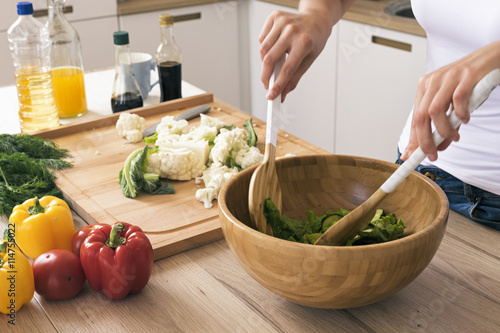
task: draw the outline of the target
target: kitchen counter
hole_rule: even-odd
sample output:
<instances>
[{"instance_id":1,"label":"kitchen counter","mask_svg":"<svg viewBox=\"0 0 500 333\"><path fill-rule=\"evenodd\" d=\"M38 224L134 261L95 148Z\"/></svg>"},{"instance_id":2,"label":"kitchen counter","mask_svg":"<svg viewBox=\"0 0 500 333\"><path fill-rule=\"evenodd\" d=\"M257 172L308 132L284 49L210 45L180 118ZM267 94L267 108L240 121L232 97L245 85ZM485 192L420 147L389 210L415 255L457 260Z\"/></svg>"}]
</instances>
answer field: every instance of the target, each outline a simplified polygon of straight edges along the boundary
<instances>
[{"instance_id":1,"label":"kitchen counter","mask_svg":"<svg viewBox=\"0 0 500 333\"><path fill-rule=\"evenodd\" d=\"M291 303L275 295L257 283L240 266L224 240L219 241L176 255L155 262L151 279L143 291L119 301L112 301L93 291L86 282L82 292L74 298L66 301L47 301L37 295L16 314L16 327L8 324L9 316L0 315L0 329L4 332L208 332L442 332L472 332L495 333L500 325L500 288L498 284L500 273L500 249L497 245L500 241L500 233L473 223L467 219L452 212L449 219L447 230L437 254L426 269L415 280L402 290L388 299L362 308L343 310L329 310L309 308ZM83 226L84 222L75 215L76 228Z\"/></svg>"},{"instance_id":2,"label":"kitchen counter","mask_svg":"<svg viewBox=\"0 0 500 333\"><path fill-rule=\"evenodd\" d=\"M426 35L424 31L415 19L392 16L385 13L384 10L389 4L403 1L387 0L372 1L368 0L356 0L344 17L344 19L380 27L393 30L425 37ZM223 0L129 0L125 0L118 3L118 14L122 15L181 7L219 2L223 2ZM299 0L258 0L261 1L294 8L298 8Z\"/></svg>"},{"instance_id":3,"label":"kitchen counter","mask_svg":"<svg viewBox=\"0 0 500 333\"><path fill-rule=\"evenodd\" d=\"M47 301L37 295L15 315L15 327L9 324L10 317L0 314L0 331L19 332L203 332L460 332L497 332L500 325L500 288L498 281L500 272L500 232L479 225L451 211L446 232L440 247L430 264L413 282L390 298L362 308L342 310L329 310L309 308L291 303L275 295L257 283L240 266L224 240L217 241L155 262L151 279L143 291L119 301L112 301L93 291L87 282L80 294L73 299L62 301ZM109 71L93 73L95 82L110 83ZM98 95L99 86L88 86L89 99ZM76 229L86 224L79 216L74 215ZM8 220L3 216L0 221L2 231ZM16 112L3 106L2 112ZM89 105L99 105L99 102L89 101Z\"/></svg>"},{"instance_id":4,"label":"kitchen counter","mask_svg":"<svg viewBox=\"0 0 500 333\"><path fill-rule=\"evenodd\" d=\"M206 4L211 4L219 2L224 2L228 0L124 0L117 3L117 10L119 15L134 14L144 12L183 7Z\"/></svg>"},{"instance_id":5,"label":"kitchen counter","mask_svg":"<svg viewBox=\"0 0 500 333\"><path fill-rule=\"evenodd\" d=\"M356 0L343 17L344 19L380 27L388 29L426 37L425 31L420 26L416 20L408 18L392 16L384 12L384 9L389 5L396 2L405 2L401 0L397 1L393 0ZM259 1L267 2L290 7L297 8L300 0L261 0Z\"/></svg>"}]
</instances>

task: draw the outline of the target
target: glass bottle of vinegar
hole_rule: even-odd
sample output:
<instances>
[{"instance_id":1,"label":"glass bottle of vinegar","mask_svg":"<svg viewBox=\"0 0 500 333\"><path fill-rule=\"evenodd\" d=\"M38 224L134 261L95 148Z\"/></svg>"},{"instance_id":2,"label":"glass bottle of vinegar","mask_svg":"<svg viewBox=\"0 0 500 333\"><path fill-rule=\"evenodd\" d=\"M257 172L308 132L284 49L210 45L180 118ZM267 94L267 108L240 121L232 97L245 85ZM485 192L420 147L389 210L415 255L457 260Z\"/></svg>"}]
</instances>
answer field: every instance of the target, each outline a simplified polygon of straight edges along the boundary
<instances>
[{"instance_id":1,"label":"glass bottle of vinegar","mask_svg":"<svg viewBox=\"0 0 500 333\"><path fill-rule=\"evenodd\" d=\"M161 42L157 50L156 56L159 79L161 94L160 102L168 101L174 99L181 98L182 96L181 86L182 78L181 66L182 62L182 53L174 38L173 29L174 20L172 15L168 14L161 14L160 17Z\"/></svg>"},{"instance_id":2,"label":"glass bottle of vinegar","mask_svg":"<svg viewBox=\"0 0 500 333\"><path fill-rule=\"evenodd\" d=\"M63 10L66 0L47 0L48 12L48 18L46 25L50 35L51 43L51 65L55 99L60 118L65 118L78 117L84 114L87 110L87 105L84 81L84 75L81 50L80 39L77 31L67 20L64 15Z\"/></svg>"},{"instance_id":3,"label":"glass bottle of vinegar","mask_svg":"<svg viewBox=\"0 0 500 333\"><path fill-rule=\"evenodd\" d=\"M125 31L118 31L113 34L115 49L115 77L113 85L113 91L111 99L111 106L113 113L137 108L143 106L143 100L140 89L132 69L129 42L129 34Z\"/></svg>"}]
</instances>

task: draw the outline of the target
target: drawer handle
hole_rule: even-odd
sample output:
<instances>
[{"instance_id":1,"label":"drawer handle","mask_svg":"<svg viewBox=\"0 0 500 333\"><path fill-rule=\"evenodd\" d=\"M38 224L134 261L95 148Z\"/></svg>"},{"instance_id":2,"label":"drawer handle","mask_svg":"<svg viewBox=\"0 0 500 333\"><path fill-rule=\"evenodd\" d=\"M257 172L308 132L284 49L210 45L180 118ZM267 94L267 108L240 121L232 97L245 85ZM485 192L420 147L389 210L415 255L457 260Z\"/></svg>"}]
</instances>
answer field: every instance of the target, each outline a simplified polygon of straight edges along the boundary
<instances>
[{"instance_id":1,"label":"drawer handle","mask_svg":"<svg viewBox=\"0 0 500 333\"><path fill-rule=\"evenodd\" d=\"M34 11L33 15L35 18L39 17L43 17L48 16L48 9L39 9ZM73 8L70 4L70 6L67 6L63 7L63 12L64 14L73 13Z\"/></svg>"},{"instance_id":2,"label":"drawer handle","mask_svg":"<svg viewBox=\"0 0 500 333\"><path fill-rule=\"evenodd\" d=\"M378 44L398 49L409 52L411 52L412 48L412 45L407 43L402 42L377 36L372 36L372 43Z\"/></svg>"},{"instance_id":3,"label":"drawer handle","mask_svg":"<svg viewBox=\"0 0 500 333\"><path fill-rule=\"evenodd\" d=\"M198 13L194 13L181 15L177 15L172 18L174 18L174 22L179 22L192 20L201 19L201 14L199 11Z\"/></svg>"}]
</instances>

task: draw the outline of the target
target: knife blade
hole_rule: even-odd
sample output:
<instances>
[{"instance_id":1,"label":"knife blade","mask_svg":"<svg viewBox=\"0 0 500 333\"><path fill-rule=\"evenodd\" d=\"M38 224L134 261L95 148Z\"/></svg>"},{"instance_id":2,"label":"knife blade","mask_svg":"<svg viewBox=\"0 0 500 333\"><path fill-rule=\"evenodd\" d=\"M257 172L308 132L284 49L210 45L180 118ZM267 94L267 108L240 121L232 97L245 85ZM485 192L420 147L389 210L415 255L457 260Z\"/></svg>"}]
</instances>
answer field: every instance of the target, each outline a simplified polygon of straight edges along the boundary
<instances>
[{"instance_id":1,"label":"knife blade","mask_svg":"<svg viewBox=\"0 0 500 333\"><path fill-rule=\"evenodd\" d=\"M176 121L186 119L184 120L188 120L193 119L197 117L202 113L206 113L210 110L211 106L208 104L204 104L187 110L185 111L175 118ZM143 134L143 138L150 136L154 134L155 134L157 128L160 123L160 122L149 127L145 130Z\"/></svg>"}]
</instances>

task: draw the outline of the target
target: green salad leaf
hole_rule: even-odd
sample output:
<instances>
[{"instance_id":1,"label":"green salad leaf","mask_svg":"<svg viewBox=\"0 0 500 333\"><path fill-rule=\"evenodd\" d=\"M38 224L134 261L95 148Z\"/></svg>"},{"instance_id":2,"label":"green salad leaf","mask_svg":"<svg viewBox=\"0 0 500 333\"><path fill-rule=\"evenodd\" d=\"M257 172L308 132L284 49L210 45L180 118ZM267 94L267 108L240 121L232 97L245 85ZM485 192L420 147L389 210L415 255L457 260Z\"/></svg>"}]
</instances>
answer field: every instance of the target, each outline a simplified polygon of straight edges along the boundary
<instances>
[{"instance_id":1,"label":"green salad leaf","mask_svg":"<svg viewBox=\"0 0 500 333\"><path fill-rule=\"evenodd\" d=\"M342 208L335 211L327 211L322 215L318 216L311 210L306 211L307 220L297 220L281 214L270 198L265 200L264 213L267 221L271 226L275 237L287 240L292 241L310 244L314 244L319 237L335 223L351 211ZM357 234L354 238L348 241L346 245L364 245L384 242L400 238L403 234L405 227L404 222L400 219L396 219L395 215L392 213L386 215L382 209L378 209L370 224L362 231Z\"/></svg>"}]
</instances>

